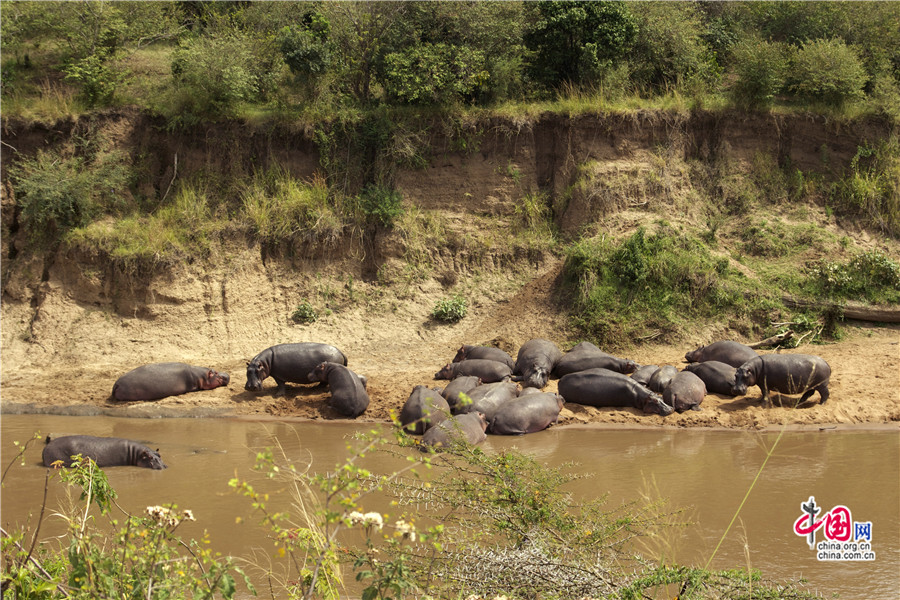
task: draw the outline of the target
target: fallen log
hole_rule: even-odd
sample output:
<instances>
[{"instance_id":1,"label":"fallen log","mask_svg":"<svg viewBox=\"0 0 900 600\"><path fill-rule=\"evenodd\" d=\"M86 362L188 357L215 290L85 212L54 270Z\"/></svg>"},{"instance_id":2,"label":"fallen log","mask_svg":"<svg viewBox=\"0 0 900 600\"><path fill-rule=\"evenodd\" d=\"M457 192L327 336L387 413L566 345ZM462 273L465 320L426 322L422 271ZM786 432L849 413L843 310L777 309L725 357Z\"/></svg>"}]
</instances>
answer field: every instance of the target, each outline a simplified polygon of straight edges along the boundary
<instances>
[{"instance_id":1,"label":"fallen log","mask_svg":"<svg viewBox=\"0 0 900 600\"><path fill-rule=\"evenodd\" d=\"M790 330L783 333L775 335L755 343L747 344L748 347L755 349L762 347L766 347L775 346L793 337L794 332Z\"/></svg>"},{"instance_id":2,"label":"fallen log","mask_svg":"<svg viewBox=\"0 0 900 600\"><path fill-rule=\"evenodd\" d=\"M783 297L784 303L789 306L800 308L810 308L822 311L835 311L841 313L844 319L851 319L874 322L900 323L900 306L879 307L852 302L841 304L830 302L815 302L787 297Z\"/></svg>"}]
</instances>

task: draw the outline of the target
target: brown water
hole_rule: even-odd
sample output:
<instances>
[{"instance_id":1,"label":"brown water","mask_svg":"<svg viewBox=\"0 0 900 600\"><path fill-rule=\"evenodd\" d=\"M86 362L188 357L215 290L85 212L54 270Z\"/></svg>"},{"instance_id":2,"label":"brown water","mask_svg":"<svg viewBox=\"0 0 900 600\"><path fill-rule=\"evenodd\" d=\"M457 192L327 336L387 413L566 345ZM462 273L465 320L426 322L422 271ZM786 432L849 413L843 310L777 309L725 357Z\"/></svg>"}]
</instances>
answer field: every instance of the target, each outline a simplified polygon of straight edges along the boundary
<instances>
[{"instance_id":1,"label":"brown water","mask_svg":"<svg viewBox=\"0 0 900 600\"><path fill-rule=\"evenodd\" d=\"M834 591L849 599L900 598L900 433L894 431L792 432L784 433L736 521L712 561L712 568L759 568L769 580L805 578L811 587L828 596ZM298 464L312 460L314 470L329 470L346 456L346 446L358 426L345 424L256 422L219 419L135 419L30 415L2 416L2 465L4 469L15 452L12 442L28 440L35 431L57 435L74 433L131 438L159 449L170 469L159 471L124 467L107 469L108 478L119 494L119 505L135 514L147 506L168 503L191 509L198 521L178 531L186 537L200 537L206 529L217 551L238 556L271 555L276 547L266 539L246 499L232 492L226 482L236 475L262 484L251 471L256 452L279 440L290 458ZM569 485L577 497L591 498L608 493L611 506L645 496L669 498L668 508L686 510L677 520L690 519L692 527L671 529L663 539L649 540L645 550L682 563L706 564L776 440L777 433L676 430L554 429L523 437L489 437L483 447L486 452L515 447L552 467L576 460L574 471L594 475ZM849 507L854 521L871 521L874 562L823 562L791 528L810 495L825 512L837 505ZM41 444L29 449L25 467L12 467L2 488L2 524L8 530L39 510L46 471L40 463ZM64 530L58 519L47 519L41 534L54 535ZM50 506L55 508L64 496L61 484L51 483ZM289 499L274 495L270 507L286 510ZM377 465L390 469L391 462L379 457Z\"/></svg>"}]
</instances>

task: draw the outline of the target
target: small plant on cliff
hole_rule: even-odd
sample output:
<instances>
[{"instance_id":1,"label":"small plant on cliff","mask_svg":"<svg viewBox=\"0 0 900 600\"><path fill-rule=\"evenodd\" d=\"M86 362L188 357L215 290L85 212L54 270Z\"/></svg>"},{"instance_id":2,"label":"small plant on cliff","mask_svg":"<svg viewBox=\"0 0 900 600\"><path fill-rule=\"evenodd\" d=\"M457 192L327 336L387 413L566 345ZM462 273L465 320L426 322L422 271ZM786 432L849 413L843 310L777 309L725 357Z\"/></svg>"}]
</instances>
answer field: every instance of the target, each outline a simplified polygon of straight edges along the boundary
<instances>
[{"instance_id":1,"label":"small plant on cliff","mask_svg":"<svg viewBox=\"0 0 900 600\"><path fill-rule=\"evenodd\" d=\"M315 322L318 318L318 314L314 308L309 302L308 300L302 300L297 306L291 315L291 318L294 323L303 324L307 324Z\"/></svg>"},{"instance_id":2,"label":"small plant on cliff","mask_svg":"<svg viewBox=\"0 0 900 600\"><path fill-rule=\"evenodd\" d=\"M447 322L457 322L466 316L468 309L468 304L465 298L457 294L453 296L441 299L435 305L430 315L438 321Z\"/></svg>"},{"instance_id":3,"label":"small plant on cliff","mask_svg":"<svg viewBox=\"0 0 900 600\"><path fill-rule=\"evenodd\" d=\"M370 185L365 187L359 197L359 205L363 214L367 219L387 227L392 227L395 220L403 214L404 209L400 192L380 185Z\"/></svg>"}]
</instances>

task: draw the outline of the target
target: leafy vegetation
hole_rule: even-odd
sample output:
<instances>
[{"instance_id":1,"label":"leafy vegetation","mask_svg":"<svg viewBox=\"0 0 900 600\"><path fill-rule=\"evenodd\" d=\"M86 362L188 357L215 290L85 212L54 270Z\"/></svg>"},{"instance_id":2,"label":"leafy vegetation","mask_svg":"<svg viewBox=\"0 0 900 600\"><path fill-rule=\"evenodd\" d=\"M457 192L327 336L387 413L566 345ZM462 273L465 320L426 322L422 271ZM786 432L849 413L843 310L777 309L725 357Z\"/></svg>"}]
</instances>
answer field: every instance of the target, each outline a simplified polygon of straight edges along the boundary
<instances>
[{"instance_id":1,"label":"leafy vegetation","mask_svg":"<svg viewBox=\"0 0 900 600\"><path fill-rule=\"evenodd\" d=\"M452 106L466 104L489 107L501 102L561 99L575 91L608 91L650 99L677 93L694 104L712 94L731 98L739 105L766 106L780 98L835 106L864 101L888 108L896 104L900 74L900 19L893 3L727 3L519 2L464 4L450 2L222 4L116 2L91 4L58 2L36 3L7 1L2 24L4 35L3 101L15 110L27 111L23 96L37 97L41 83L65 74L86 107L132 102L161 111L177 127L237 114L255 105L278 111L339 114L346 109L368 109L380 105ZM136 85L130 76L139 56L162 50L169 53L168 69L156 72L156 86ZM790 79L781 82L782 56L791 58Z\"/></svg>"},{"instance_id":2,"label":"leafy vegetation","mask_svg":"<svg viewBox=\"0 0 900 600\"><path fill-rule=\"evenodd\" d=\"M301 324L307 324L315 322L318 318L318 313L310 303L308 300L302 300L291 314L291 320L296 323Z\"/></svg>"},{"instance_id":3,"label":"leafy vegetation","mask_svg":"<svg viewBox=\"0 0 900 600\"><path fill-rule=\"evenodd\" d=\"M565 285L571 299L574 324L587 336L606 347L626 344L631 340L656 338L679 331L687 319L695 319L723 313L738 315L753 310L745 291L753 285L731 268L726 258L714 256L701 240L678 232L666 226L661 226L658 231L648 234L643 228L618 243L602 237L581 239L568 250L564 269Z\"/></svg>"},{"instance_id":4,"label":"leafy vegetation","mask_svg":"<svg viewBox=\"0 0 900 600\"><path fill-rule=\"evenodd\" d=\"M430 315L435 319L444 322L457 322L466 316L468 309L468 303L465 298L459 295L450 297L439 300L435 305Z\"/></svg>"}]
</instances>

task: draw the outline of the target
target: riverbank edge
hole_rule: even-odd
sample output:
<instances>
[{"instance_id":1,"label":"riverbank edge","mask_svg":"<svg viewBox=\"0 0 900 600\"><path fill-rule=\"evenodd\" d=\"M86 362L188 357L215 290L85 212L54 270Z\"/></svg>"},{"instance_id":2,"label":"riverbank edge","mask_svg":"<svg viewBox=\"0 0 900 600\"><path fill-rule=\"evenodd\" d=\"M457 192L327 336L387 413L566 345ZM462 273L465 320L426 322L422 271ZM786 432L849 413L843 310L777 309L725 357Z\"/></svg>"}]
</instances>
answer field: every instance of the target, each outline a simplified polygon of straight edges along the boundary
<instances>
[{"instance_id":1,"label":"riverbank edge","mask_svg":"<svg viewBox=\"0 0 900 600\"><path fill-rule=\"evenodd\" d=\"M277 422L347 425L356 423L367 426L380 426L389 425L386 421L352 419L313 419L302 417L259 415L241 415L232 413L229 409L198 407L178 410L154 405L105 407L88 404L81 404L61 406L30 403L0 402L0 415L44 415L86 417L101 416L124 418L141 418L150 419L179 418L194 419L211 418L250 422L256 421L268 423ZM723 427L620 423L573 423L552 426L556 429L603 430L691 430L732 432L736 431L765 432L787 431L792 432L821 431L895 431L900 433L900 422L884 423L832 423L771 425L759 428Z\"/></svg>"}]
</instances>

